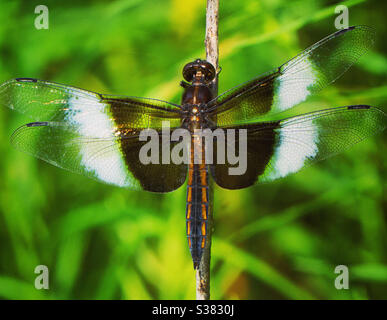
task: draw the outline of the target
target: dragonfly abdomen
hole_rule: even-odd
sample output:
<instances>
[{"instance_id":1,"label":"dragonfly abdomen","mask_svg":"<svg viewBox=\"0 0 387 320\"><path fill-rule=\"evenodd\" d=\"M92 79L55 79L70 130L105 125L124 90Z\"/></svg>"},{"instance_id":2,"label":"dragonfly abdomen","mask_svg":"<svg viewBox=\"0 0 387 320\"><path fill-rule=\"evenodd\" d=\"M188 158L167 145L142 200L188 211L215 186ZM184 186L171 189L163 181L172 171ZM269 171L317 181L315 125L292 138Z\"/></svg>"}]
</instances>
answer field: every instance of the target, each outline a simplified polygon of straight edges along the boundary
<instances>
[{"instance_id":1,"label":"dragonfly abdomen","mask_svg":"<svg viewBox=\"0 0 387 320\"><path fill-rule=\"evenodd\" d=\"M195 270L199 267L200 262L204 249L206 245L208 224L209 196L208 173L208 169L204 162L200 164L193 163L195 147L198 148L193 138L191 150L191 160L189 165L187 189L186 221L187 238Z\"/></svg>"}]
</instances>

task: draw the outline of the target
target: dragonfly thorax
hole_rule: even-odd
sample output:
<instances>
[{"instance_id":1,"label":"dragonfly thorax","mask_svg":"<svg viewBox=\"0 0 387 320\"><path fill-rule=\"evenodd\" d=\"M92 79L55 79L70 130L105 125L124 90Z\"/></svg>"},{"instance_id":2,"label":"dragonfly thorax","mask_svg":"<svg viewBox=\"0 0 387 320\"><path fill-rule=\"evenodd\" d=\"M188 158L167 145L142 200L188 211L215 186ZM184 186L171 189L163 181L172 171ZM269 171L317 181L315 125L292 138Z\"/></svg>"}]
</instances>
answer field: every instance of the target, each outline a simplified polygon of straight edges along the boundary
<instances>
[{"instance_id":1,"label":"dragonfly thorax","mask_svg":"<svg viewBox=\"0 0 387 320\"><path fill-rule=\"evenodd\" d=\"M184 89L184 92L182 96L182 104L183 108L188 108L183 106L187 105L197 105L195 106L203 105L209 102L213 97L213 95L208 85L202 84L193 84L191 85L186 85Z\"/></svg>"}]
</instances>

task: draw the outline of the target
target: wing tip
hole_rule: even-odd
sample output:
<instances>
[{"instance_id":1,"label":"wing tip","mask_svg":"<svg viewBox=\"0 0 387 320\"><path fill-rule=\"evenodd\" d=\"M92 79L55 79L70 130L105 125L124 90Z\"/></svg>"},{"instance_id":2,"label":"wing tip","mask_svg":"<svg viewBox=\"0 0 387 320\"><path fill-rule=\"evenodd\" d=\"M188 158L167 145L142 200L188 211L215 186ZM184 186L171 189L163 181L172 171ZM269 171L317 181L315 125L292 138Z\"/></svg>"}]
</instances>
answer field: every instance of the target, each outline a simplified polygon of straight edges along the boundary
<instances>
[{"instance_id":1,"label":"wing tip","mask_svg":"<svg viewBox=\"0 0 387 320\"><path fill-rule=\"evenodd\" d=\"M350 106L346 106L347 110L368 110L370 115L372 115L375 126L377 129L378 130L375 130L380 132L385 130L387 126L387 113L379 108L367 105L354 105Z\"/></svg>"},{"instance_id":2,"label":"wing tip","mask_svg":"<svg viewBox=\"0 0 387 320\"><path fill-rule=\"evenodd\" d=\"M32 78L14 78L0 83L0 93L2 93L7 90L11 87L17 83L21 83L26 82L34 83L38 82L38 79Z\"/></svg>"},{"instance_id":3,"label":"wing tip","mask_svg":"<svg viewBox=\"0 0 387 320\"><path fill-rule=\"evenodd\" d=\"M351 26L347 28L341 29L336 32L335 35L336 36L342 35L348 32L354 30L358 30L356 31L361 32L365 35L362 36L367 38L366 39L369 43L368 47L370 47L374 44L376 35L376 31L375 28L372 27L367 25L358 25L354 26Z\"/></svg>"}]
</instances>

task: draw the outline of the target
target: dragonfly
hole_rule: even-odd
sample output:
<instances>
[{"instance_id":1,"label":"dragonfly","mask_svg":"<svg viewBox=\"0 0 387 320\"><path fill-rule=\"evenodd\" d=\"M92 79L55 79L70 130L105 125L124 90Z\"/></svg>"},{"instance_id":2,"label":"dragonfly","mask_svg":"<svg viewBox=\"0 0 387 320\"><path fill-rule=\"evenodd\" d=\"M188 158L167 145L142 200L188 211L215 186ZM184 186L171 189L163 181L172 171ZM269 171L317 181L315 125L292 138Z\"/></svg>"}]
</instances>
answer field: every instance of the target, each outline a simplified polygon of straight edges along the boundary
<instances>
[{"instance_id":1,"label":"dragonfly","mask_svg":"<svg viewBox=\"0 0 387 320\"><path fill-rule=\"evenodd\" d=\"M375 107L364 105L341 106L278 119L278 115L298 105L336 80L370 48L374 41L374 31L368 26L353 26L336 32L319 41L279 67L216 96L212 93L212 84L218 72L207 60L196 59L183 67L183 93L180 105L156 99L102 94L52 82L28 78L16 78L0 85L0 103L26 115L34 121L20 127L11 135L11 143L18 149L59 167L105 183L129 189L163 193L175 190L186 183L186 232L194 268L198 268L208 240L209 184L211 178L222 188L239 189L281 178L298 171L304 167L343 151L366 138L385 129L387 120L386 113ZM172 131L182 129L190 133L188 161L177 163L172 161L147 163L139 160L141 151L149 141L140 138L143 131L153 129L159 135L154 139L163 145L167 141L173 147L181 141L172 139ZM196 161L192 155L199 149L206 153L205 142L194 132L199 129L205 129L235 132L234 138L225 133L224 143L227 147L245 145L246 169L238 174L231 173L236 163L228 159L217 159L220 140L215 139L213 143L214 162ZM163 125L167 121L170 127L170 133L163 132Z\"/></svg>"}]
</instances>

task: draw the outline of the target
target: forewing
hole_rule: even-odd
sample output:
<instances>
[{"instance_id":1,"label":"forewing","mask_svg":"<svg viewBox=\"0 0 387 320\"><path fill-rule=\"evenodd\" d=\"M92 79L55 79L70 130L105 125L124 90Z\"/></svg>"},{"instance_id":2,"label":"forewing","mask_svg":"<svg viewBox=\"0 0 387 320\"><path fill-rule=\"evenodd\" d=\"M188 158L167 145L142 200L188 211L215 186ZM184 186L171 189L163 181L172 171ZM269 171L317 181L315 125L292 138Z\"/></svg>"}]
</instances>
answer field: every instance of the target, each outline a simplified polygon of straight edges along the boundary
<instances>
[{"instance_id":1,"label":"forewing","mask_svg":"<svg viewBox=\"0 0 387 320\"><path fill-rule=\"evenodd\" d=\"M366 26L356 26L341 30L321 40L275 70L271 72L232 89L219 96L208 104L210 117L216 119L218 126L223 126L237 124L252 123L257 121L264 115L271 116L291 108L305 100L309 96L316 93L337 79L371 47L374 41L374 31Z\"/></svg>"},{"instance_id":2,"label":"forewing","mask_svg":"<svg viewBox=\"0 0 387 320\"><path fill-rule=\"evenodd\" d=\"M81 89L41 80L25 78L20 78L5 82L0 87L0 104L20 112L26 115L35 121L46 121L65 122L69 125L78 126L82 123L91 123L95 128L106 127L108 121L114 126L121 128L141 129L146 128L162 128L162 121L169 121L170 127L178 127L180 123L180 110L178 106L170 103L154 99L104 95Z\"/></svg>"}]
</instances>

